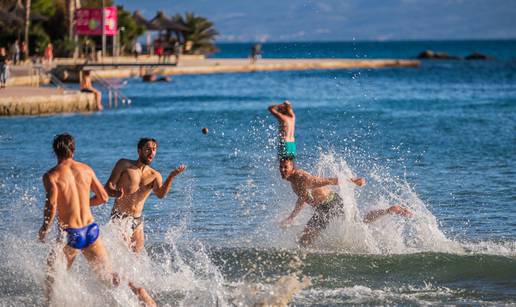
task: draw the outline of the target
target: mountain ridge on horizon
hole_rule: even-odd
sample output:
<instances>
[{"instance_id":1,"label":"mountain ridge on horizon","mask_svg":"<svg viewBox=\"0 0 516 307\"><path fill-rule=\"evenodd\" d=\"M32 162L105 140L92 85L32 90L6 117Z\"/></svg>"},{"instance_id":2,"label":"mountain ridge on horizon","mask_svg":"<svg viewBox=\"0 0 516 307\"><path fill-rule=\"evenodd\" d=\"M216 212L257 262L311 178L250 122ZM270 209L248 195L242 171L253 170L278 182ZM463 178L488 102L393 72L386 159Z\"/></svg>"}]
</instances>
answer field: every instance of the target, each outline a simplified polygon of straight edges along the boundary
<instances>
[{"instance_id":1,"label":"mountain ridge on horizon","mask_svg":"<svg viewBox=\"0 0 516 307\"><path fill-rule=\"evenodd\" d=\"M213 3L207 0L178 0L171 4L166 0L155 0L146 2L146 7L142 8L137 0L120 0L116 3L132 11L140 10L145 17L152 18L159 9L170 15L190 11L214 21L216 29L222 34L217 38L218 42L335 41L362 41L431 40L516 39L516 1L508 0L478 0L474 1L454 0L429 0L425 1L413 0L351 0L347 1L333 0L285 0L281 1L265 0L258 2L249 0L227 1Z\"/></svg>"}]
</instances>

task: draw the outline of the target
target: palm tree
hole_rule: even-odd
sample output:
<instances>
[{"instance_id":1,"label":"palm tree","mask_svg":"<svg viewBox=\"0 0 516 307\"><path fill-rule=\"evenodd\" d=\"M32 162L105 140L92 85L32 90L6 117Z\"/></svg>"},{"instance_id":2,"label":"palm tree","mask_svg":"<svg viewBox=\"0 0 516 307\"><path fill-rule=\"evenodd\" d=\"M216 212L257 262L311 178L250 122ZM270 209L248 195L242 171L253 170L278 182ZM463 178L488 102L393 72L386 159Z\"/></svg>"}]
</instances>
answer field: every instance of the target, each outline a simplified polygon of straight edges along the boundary
<instances>
[{"instance_id":1,"label":"palm tree","mask_svg":"<svg viewBox=\"0 0 516 307\"><path fill-rule=\"evenodd\" d=\"M30 19L31 5L31 0L26 0L25 11L25 21L24 36L24 40L27 46L27 49L25 50L27 54L25 55L27 59L28 58L29 34Z\"/></svg>"},{"instance_id":2,"label":"palm tree","mask_svg":"<svg viewBox=\"0 0 516 307\"><path fill-rule=\"evenodd\" d=\"M214 28L214 23L203 17L195 16L194 13L189 12L184 15L184 17L179 14L173 17L173 21L174 21L184 26L188 29L180 32L184 39L185 48L184 52L190 54L207 54L215 52L217 50L215 46L215 38L219 33Z\"/></svg>"}]
</instances>

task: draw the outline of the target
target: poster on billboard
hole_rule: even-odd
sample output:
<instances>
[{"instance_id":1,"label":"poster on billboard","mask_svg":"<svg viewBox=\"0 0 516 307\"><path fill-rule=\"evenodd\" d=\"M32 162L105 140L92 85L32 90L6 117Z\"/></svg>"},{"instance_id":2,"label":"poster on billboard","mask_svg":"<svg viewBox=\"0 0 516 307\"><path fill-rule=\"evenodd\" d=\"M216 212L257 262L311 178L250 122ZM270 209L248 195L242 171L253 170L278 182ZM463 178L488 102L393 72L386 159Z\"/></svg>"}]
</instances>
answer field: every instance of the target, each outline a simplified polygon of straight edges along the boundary
<instances>
[{"instance_id":1,"label":"poster on billboard","mask_svg":"<svg viewBox=\"0 0 516 307\"><path fill-rule=\"evenodd\" d=\"M76 10L76 33L80 35L102 35L102 8L81 8ZM117 30L117 7L104 7L105 17L105 24L104 26L106 36L112 36L116 34Z\"/></svg>"}]
</instances>

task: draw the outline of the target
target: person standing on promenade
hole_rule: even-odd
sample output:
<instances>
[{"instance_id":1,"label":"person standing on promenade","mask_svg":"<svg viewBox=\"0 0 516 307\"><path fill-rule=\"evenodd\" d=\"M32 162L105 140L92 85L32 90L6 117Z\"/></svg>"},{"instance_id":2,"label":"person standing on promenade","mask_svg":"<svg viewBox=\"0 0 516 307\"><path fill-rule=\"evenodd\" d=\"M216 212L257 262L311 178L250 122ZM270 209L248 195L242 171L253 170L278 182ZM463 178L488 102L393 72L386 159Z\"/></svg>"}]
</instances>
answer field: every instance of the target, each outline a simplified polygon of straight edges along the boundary
<instances>
[{"instance_id":1,"label":"person standing on promenade","mask_svg":"<svg viewBox=\"0 0 516 307\"><path fill-rule=\"evenodd\" d=\"M142 47L139 41L137 40L136 39L133 45L133 49L132 47L133 54L136 60L138 60L139 55L142 53Z\"/></svg>"},{"instance_id":2,"label":"person standing on promenade","mask_svg":"<svg viewBox=\"0 0 516 307\"><path fill-rule=\"evenodd\" d=\"M98 112L103 110L102 101L102 94L100 91L93 87L91 76L91 72L89 70L85 70L82 77L80 86L80 90L81 92L90 93L94 93L97 105Z\"/></svg>"},{"instance_id":3,"label":"person standing on promenade","mask_svg":"<svg viewBox=\"0 0 516 307\"><path fill-rule=\"evenodd\" d=\"M44 174L43 179L46 195L43 224L39 231L39 240L43 242L51 227L56 215L61 236L57 241L61 243L62 237L66 236L66 243L62 250L67 262L67 268L70 269L77 255L81 252L92 268L102 281L116 286L120 285L120 278L117 273L113 272L109 258L99 233L99 228L92 215L90 206L97 206L107 202L108 196L102 185L97 178L93 170L87 165L74 160L75 144L74 138L68 134L62 134L55 137L53 143L53 149L57 159L57 165ZM48 269L45 284L45 293L47 304L51 304L56 260L60 251L54 248L48 258ZM146 306L155 306L155 303L145 290L129 281L128 284L131 289ZM94 191L94 196L90 198L90 191Z\"/></svg>"},{"instance_id":4,"label":"person standing on promenade","mask_svg":"<svg viewBox=\"0 0 516 307\"><path fill-rule=\"evenodd\" d=\"M15 41L10 47L9 51L12 63L14 64L12 65L16 65L19 63L20 57L20 51L19 42L20 41L16 40Z\"/></svg>"},{"instance_id":5,"label":"person standing on promenade","mask_svg":"<svg viewBox=\"0 0 516 307\"><path fill-rule=\"evenodd\" d=\"M295 135L295 115L291 103L288 101L283 102L285 103L270 106L268 109L270 113L278 119L279 123L279 136L278 155L280 159L288 157L295 159L297 154L296 150Z\"/></svg>"},{"instance_id":6,"label":"person standing on promenade","mask_svg":"<svg viewBox=\"0 0 516 307\"><path fill-rule=\"evenodd\" d=\"M152 192L159 198L164 198L170 190L175 177L183 172L186 168L183 164L171 171L164 183L160 173L152 168L150 166L156 154L158 144L156 140L152 138L143 138L139 140L137 147L138 155L138 160L121 159L117 162L113 169L110 177L105 185L105 188L109 195L116 198L112 211L111 220L122 227L127 226L128 231L130 227L128 242L129 246L135 253L139 254L144 249L144 232L142 212L146 200Z\"/></svg>"},{"instance_id":7,"label":"person standing on promenade","mask_svg":"<svg viewBox=\"0 0 516 307\"><path fill-rule=\"evenodd\" d=\"M48 66L51 68L53 59L53 45L50 43L48 43L47 46L44 51L44 59Z\"/></svg>"},{"instance_id":8,"label":"person standing on promenade","mask_svg":"<svg viewBox=\"0 0 516 307\"><path fill-rule=\"evenodd\" d=\"M293 158L287 157L280 160L280 172L283 179L289 181L294 192L298 198L293 211L281 224L282 229L288 227L306 204L311 205L314 209L314 214L306 225L299 241L300 245L305 247L311 245L320 232L325 229L332 219L344 215L343 200L339 195L325 186L332 185L338 185L339 181L338 178L326 178L314 176L303 170L296 168ZM367 213L364 219L364 223L370 223L387 214L396 214L404 216L412 216L409 210L398 205L394 205L384 210L375 210ZM359 177L348 179L360 188L366 184L366 179Z\"/></svg>"},{"instance_id":9,"label":"person standing on promenade","mask_svg":"<svg viewBox=\"0 0 516 307\"><path fill-rule=\"evenodd\" d=\"M0 88L5 88L6 83L8 75L8 57L7 57L5 48L1 47L3 48L0 48Z\"/></svg>"}]
</instances>

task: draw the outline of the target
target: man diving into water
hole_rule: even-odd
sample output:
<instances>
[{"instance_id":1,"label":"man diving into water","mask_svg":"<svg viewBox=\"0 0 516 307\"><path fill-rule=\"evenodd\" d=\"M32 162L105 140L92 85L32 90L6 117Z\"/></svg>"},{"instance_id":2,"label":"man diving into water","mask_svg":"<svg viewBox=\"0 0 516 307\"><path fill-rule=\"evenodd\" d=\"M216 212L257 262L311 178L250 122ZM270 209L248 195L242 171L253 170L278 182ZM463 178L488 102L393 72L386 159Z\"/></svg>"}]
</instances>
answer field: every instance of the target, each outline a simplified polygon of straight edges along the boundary
<instances>
[{"instance_id":1,"label":"man diving into water","mask_svg":"<svg viewBox=\"0 0 516 307\"><path fill-rule=\"evenodd\" d=\"M142 212L146 200L152 191L161 199L165 197L171 188L174 178L185 170L185 166L181 165L172 171L164 182L160 173L149 166L156 155L157 147L157 140L150 138L143 138L139 140L137 147L138 155L138 160L120 159L113 168L111 175L105 186L106 191L110 196L117 197L112 210L112 221L122 226L128 225L131 229L129 245L135 253L140 253L144 247L144 232Z\"/></svg>"},{"instance_id":2,"label":"man diving into water","mask_svg":"<svg viewBox=\"0 0 516 307\"><path fill-rule=\"evenodd\" d=\"M67 262L67 269L70 269L76 256L81 252L98 276L105 282L118 286L120 282L118 274L112 271L111 264L102 240L99 236L99 228L92 215L90 206L97 206L107 202L108 196L102 185L97 178L93 170L87 165L74 160L75 142L72 136L68 134L62 134L55 137L53 143L53 149L57 159L57 165L44 174L43 181L46 192L46 198L43 224L39 231L39 240L43 242L50 229L56 214L61 235L59 241L66 235L66 244L62 250ZM52 250L48 258L48 270L45 282L45 293L47 304L50 304L53 290L55 265L58 254L58 250ZM130 281L129 286L142 302L149 306L155 306L154 302L145 289L136 286ZM95 195L90 199L91 189Z\"/></svg>"},{"instance_id":3,"label":"man diving into water","mask_svg":"<svg viewBox=\"0 0 516 307\"><path fill-rule=\"evenodd\" d=\"M288 101L283 102L285 103L270 106L268 109L270 113L278 119L279 123L279 139L278 154L280 158L285 157L289 157L295 159L297 154L296 150L295 135L295 115L291 103Z\"/></svg>"},{"instance_id":4,"label":"man diving into water","mask_svg":"<svg viewBox=\"0 0 516 307\"><path fill-rule=\"evenodd\" d=\"M314 176L303 170L296 168L292 158L287 157L280 160L280 171L282 178L290 182L293 190L298 198L294 210L280 225L285 228L289 226L302 209L306 203L312 206L315 212L305 227L299 242L303 246L311 245L320 232L327 227L331 220L344 214L343 205L343 201L339 195L325 186L332 185L338 185L338 178L326 178ZM396 214L404 216L409 216L412 214L409 210L398 205L394 205L384 210L375 210L367 213L363 221L368 224L387 214ZM366 182L364 178L353 178L349 180L358 186L363 186Z\"/></svg>"}]
</instances>

